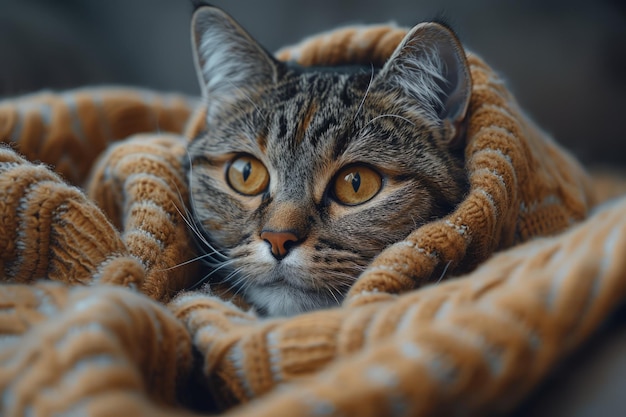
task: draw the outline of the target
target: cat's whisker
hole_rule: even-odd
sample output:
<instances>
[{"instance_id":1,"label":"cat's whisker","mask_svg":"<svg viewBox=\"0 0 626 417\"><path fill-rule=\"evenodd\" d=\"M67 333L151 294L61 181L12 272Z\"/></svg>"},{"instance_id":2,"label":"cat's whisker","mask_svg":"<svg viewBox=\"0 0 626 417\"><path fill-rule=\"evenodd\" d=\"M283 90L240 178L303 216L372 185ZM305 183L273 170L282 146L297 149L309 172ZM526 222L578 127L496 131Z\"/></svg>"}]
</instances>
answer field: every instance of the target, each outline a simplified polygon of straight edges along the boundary
<instances>
[{"instance_id":1,"label":"cat's whisker","mask_svg":"<svg viewBox=\"0 0 626 417\"><path fill-rule=\"evenodd\" d=\"M412 122L412 121L405 117L399 115L393 114L382 114L373 118L366 123L361 130L362 131L369 125L377 120L381 118L388 117L397 118L402 120L405 121L413 126L416 124Z\"/></svg>"},{"instance_id":2,"label":"cat's whisker","mask_svg":"<svg viewBox=\"0 0 626 417\"><path fill-rule=\"evenodd\" d=\"M245 90L239 87L229 80L226 81L230 84L230 85L236 92L240 94L249 102L250 102L255 109L262 118L267 121L267 117L266 116L261 110L255 102Z\"/></svg>"},{"instance_id":3,"label":"cat's whisker","mask_svg":"<svg viewBox=\"0 0 626 417\"><path fill-rule=\"evenodd\" d=\"M230 280L234 275L238 275L234 282L230 283L228 291L236 290L230 295L233 297L237 296L240 293L245 293L253 286L254 282L250 273L241 274L244 268L240 267L227 276L224 280L225 283Z\"/></svg>"},{"instance_id":4,"label":"cat's whisker","mask_svg":"<svg viewBox=\"0 0 626 417\"><path fill-rule=\"evenodd\" d=\"M244 267L238 267L232 271L226 276L223 279L224 283L225 282L229 281L232 277L239 273L243 268Z\"/></svg>"},{"instance_id":5,"label":"cat's whisker","mask_svg":"<svg viewBox=\"0 0 626 417\"><path fill-rule=\"evenodd\" d=\"M419 228L422 225L426 223L426 222L423 217L420 216L419 215L417 221L414 215L412 215L410 216L413 223L415 229Z\"/></svg>"},{"instance_id":6,"label":"cat's whisker","mask_svg":"<svg viewBox=\"0 0 626 417\"><path fill-rule=\"evenodd\" d=\"M245 293L245 290L252 285L249 274L245 274L239 276L235 282L230 285L229 290L236 289L232 295L233 297L237 296L240 292ZM240 270L237 272L239 273L242 271Z\"/></svg>"},{"instance_id":7,"label":"cat's whisker","mask_svg":"<svg viewBox=\"0 0 626 417\"><path fill-rule=\"evenodd\" d=\"M225 277L223 278L223 282L229 283L231 291L235 287L239 289L235 293L235 296L239 290L242 286L242 282L244 284L248 283L247 276L248 278L249 274L241 274L245 267L239 267L234 270Z\"/></svg>"},{"instance_id":8,"label":"cat's whisker","mask_svg":"<svg viewBox=\"0 0 626 417\"><path fill-rule=\"evenodd\" d=\"M185 211L188 217L190 214L185 204L186 200L176 182L173 182L172 184L175 190L178 197L178 201L172 200L171 201L173 205L176 210L181 216L183 219L187 219L182 214L179 208L179 204ZM189 154L187 151L185 152L188 158L189 158Z\"/></svg>"},{"instance_id":9,"label":"cat's whisker","mask_svg":"<svg viewBox=\"0 0 626 417\"><path fill-rule=\"evenodd\" d=\"M340 303L340 301L335 293L336 291L337 293L337 294L341 295L341 291L335 287L332 283L326 283L326 288L337 304L338 306Z\"/></svg>"},{"instance_id":10,"label":"cat's whisker","mask_svg":"<svg viewBox=\"0 0 626 417\"><path fill-rule=\"evenodd\" d=\"M186 208L184 208L185 212L184 214L180 209L179 209L177 205L173 204L177 212L189 228L191 230L195 233L193 234L198 234L198 231L196 226L190 218L190 214Z\"/></svg>"},{"instance_id":11,"label":"cat's whisker","mask_svg":"<svg viewBox=\"0 0 626 417\"><path fill-rule=\"evenodd\" d=\"M353 276L346 274L344 276L337 274L333 274L336 281L335 284L336 284L342 287L349 287L353 285L356 280Z\"/></svg>"},{"instance_id":12,"label":"cat's whisker","mask_svg":"<svg viewBox=\"0 0 626 417\"><path fill-rule=\"evenodd\" d=\"M369 83L362 99L357 109L353 118L353 122L356 120L360 112L361 111L367 97L373 82L374 78L374 67L372 63L371 64L371 74Z\"/></svg>"},{"instance_id":13,"label":"cat's whisker","mask_svg":"<svg viewBox=\"0 0 626 417\"><path fill-rule=\"evenodd\" d=\"M182 213L176 204L174 206L181 217L198 241L211 251L210 253L217 256L218 260L226 261L230 258L222 253L210 243L202 233L193 218L193 216L183 203L183 209L185 210L185 214ZM189 165L188 180L189 188L192 189L193 170L193 166L189 152L185 152L187 157ZM194 205L193 198L193 193L189 193L190 204ZM182 197L180 190L176 187L179 197L183 202L186 201Z\"/></svg>"},{"instance_id":14,"label":"cat's whisker","mask_svg":"<svg viewBox=\"0 0 626 417\"><path fill-rule=\"evenodd\" d=\"M206 253L204 254L196 257L167 268L160 269L159 272L163 272L172 270L186 265L190 264L199 260L202 260L214 254L210 253Z\"/></svg>"},{"instance_id":15,"label":"cat's whisker","mask_svg":"<svg viewBox=\"0 0 626 417\"><path fill-rule=\"evenodd\" d=\"M194 237L210 250L209 252L202 256L202 257L210 255L215 255L223 260L228 260L229 258L214 247L210 244L206 238L204 237L195 224L192 220L188 219L176 206L176 209L179 214L188 227L193 233Z\"/></svg>"},{"instance_id":16,"label":"cat's whisker","mask_svg":"<svg viewBox=\"0 0 626 417\"><path fill-rule=\"evenodd\" d=\"M445 266L444 269L441 274L437 281L434 283L436 284L440 283L443 279L448 270L449 266L450 266L452 261L448 261Z\"/></svg>"},{"instance_id":17,"label":"cat's whisker","mask_svg":"<svg viewBox=\"0 0 626 417\"><path fill-rule=\"evenodd\" d=\"M333 283L342 287L349 287L356 281L357 277L356 275L341 271L336 269L327 271L329 275L329 279L324 281L324 285L329 285ZM358 272L360 272L362 268L357 268L356 265L348 269L353 269Z\"/></svg>"},{"instance_id":18,"label":"cat's whisker","mask_svg":"<svg viewBox=\"0 0 626 417\"><path fill-rule=\"evenodd\" d=\"M367 267L368 265L363 263L362 257L356 254L353 261L349 264L345 263L341 266L341 270L336 271L342 273L345 275L356 279L354 275L346 272L342 272L343 270L350 271L355 271L359 273L363 272Z\"/></svg>"},{"instance_id":19,"label":"cat's whisker","mask_svg":"<svg viewBox=\"0 0 626 417\"><path fill-rule=\"evenodd\" d=\"M309 282L311 287L316 289L319 290L319 286L317 285L318 281L315 277L315 274L309 273L307 276Z\"/></svg>"},{"instance_id":20,"label":"cat's whisker","mask_svg":"<svg viewBox=\"0 0 626 417\"><path fill-rule=\"evenodd\" d=\"M213 269L201 279L191 286L190 289L192 290L197 288L204 283L213 275L222 269L230 265L236 261L232 259L221 263L220 265Z\"/></svg>"}]
</instances>

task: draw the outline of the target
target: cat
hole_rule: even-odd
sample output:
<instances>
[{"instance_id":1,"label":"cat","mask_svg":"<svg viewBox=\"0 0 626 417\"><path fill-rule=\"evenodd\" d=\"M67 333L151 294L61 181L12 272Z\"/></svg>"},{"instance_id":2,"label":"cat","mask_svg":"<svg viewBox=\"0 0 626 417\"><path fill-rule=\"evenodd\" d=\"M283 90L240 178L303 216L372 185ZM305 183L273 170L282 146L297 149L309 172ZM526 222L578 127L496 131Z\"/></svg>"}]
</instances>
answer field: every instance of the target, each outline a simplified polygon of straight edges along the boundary
<instances>
[{"instance_id":1,"label":"cat","mask_svg":"<svg viewBox=\"0 0 626 417\"><path fill-rule=\"evenodd\" d=\"M472 83L462 46L453 31L445 25L433 22L419 24L410 30L390 58L380 67L305 68L276 60L225 12L213 6L200 6L192 16L192 39L195 63L205 103L208 129L190 142L188 167L191 212L204 237L212 263L211 282L224 282L264 316L287 316L339 305L352 284L377 254L421 225L449 213L462 200L468 189L463 157L464 129Z\"/></svg>"}]
</instances>

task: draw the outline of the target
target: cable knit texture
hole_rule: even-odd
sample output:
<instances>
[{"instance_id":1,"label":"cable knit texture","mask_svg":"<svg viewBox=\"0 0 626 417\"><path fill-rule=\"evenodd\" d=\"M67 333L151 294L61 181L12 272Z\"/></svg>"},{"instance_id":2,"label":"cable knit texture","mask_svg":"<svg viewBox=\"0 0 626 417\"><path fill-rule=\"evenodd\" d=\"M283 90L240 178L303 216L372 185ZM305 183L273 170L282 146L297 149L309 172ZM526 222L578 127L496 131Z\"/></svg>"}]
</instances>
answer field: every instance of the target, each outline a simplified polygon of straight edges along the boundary
<instances>
[{"instance_id":1,"label":"cable knit texture","mask_svg":"<svg viewBox=\"0 0 626 417\"><path fill-rule=\"evenodd\" d=\"M239 416L397 415L402 416L481 414L511 411L563 357L582 344L626 296L626 197L615 199L588 213L603 198L578 163L526 118L498 76L478 56L468 53L473 85L468 124L466 157L470 188L468 196L448 217L425 225L381 253L355 284L341 307L280 319L260 319L230 302L202 292L180 292L197 281L191 232L186 221L187 186L183 168L187 138L204 129L202 105L187 97L130 89L82 89L59 94L41 93L0 102L0 153L0 402L0 414L8 416L37 415L190 415L193 408ZM277 53L278 58L308 65L384 62L407 31L389 25L345 28L315 36ZM603 190L619 190L620 186L606 187L617 179L602 177Z\"/></svg>"}]
</instances>

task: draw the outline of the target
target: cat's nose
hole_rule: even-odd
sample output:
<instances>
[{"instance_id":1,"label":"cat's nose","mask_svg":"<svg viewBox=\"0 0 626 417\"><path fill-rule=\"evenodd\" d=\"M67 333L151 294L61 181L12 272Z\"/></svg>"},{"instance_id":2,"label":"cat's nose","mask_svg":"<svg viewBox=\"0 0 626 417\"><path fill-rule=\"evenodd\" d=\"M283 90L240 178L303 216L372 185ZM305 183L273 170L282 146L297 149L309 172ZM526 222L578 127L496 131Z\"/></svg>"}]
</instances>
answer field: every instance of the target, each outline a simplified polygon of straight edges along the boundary
<instances>
[{"instance_id":1,"label":"cat's nose","mask_svg":"<svg viewBox=\"0 0 626 417\"><path fill-rule=\"evenodd\" d=\"M277 231L279 232L263 230L260 235L260 238L264 240L270 244L273 256L278 260L280 260L286 256L291 248L295 246L301 239L294 233L287 231Z\"/></svg>"}]
</instances>

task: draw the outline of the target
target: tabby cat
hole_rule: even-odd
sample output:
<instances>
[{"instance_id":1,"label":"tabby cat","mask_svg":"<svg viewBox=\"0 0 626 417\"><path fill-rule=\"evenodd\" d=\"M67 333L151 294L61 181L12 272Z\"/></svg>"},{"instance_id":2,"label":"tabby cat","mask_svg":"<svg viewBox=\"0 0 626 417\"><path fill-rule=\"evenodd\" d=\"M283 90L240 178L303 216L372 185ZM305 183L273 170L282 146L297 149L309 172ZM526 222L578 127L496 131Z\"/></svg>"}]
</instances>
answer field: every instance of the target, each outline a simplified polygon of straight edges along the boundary
<instances>
[{"instance_id":1,"label":"tabby cat","mask_svg":"<svg viewBox=\"0 0 626 417\"><path fill-rule=\"evenodd\" d=\"M196 65L207 110L208 129L189 144L189 176L193 217L203 232L213 260L211 281L225 283L265 316L288 315L338 305L354 281L378 253L425 223L449 213L468 191L463 158L464 124L472 84L463 48L452 31L440 23L423 23L413 27L383 67L305 68L277 61L226 13L212 6L201 6L193 13L192 34Z\"/></svg>"}]
</instances>

